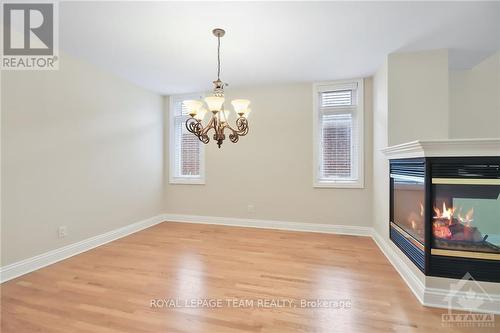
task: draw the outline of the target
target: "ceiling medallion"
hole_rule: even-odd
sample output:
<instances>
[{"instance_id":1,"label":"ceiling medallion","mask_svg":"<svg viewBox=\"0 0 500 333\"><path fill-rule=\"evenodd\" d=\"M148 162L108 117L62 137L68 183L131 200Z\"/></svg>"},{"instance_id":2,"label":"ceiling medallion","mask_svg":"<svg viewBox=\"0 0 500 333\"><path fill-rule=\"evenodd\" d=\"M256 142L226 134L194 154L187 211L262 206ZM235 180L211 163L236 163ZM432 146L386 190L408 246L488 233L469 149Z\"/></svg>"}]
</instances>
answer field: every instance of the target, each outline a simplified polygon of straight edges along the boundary
<instances>
[{"instance_id":1,"label":"ceiling medallion","mask_svg":"<svg viewBox=\"0 0 500 333\"><path fill-rule=\"evenodd\" d=\"M214 131L213 138L217 143L219 149L226 137L225 131L229 134L229 140L234 143L238 142L240 136L245 136L249 131L247 118L251 110L248 108L250 101L246 99L234 99L231 103L238 117L236 120L236 128L230 126L228 121L231 111L224 108L224 86L228 85L220 80L220 38L224 36L225 30L216 28L212 32L217 38L217 58L218 62L217 71L217 80L213 81L214 87L212 96L205 97L204 102L199 100L186 100L182 102L186 108L190 117L185 123L187 130L197 136L200 141L206 144L210 141L208 133L212 128ZM212 115L206 126L202 124L207 111L211 111Z\"/></svg>"}]
</instances>

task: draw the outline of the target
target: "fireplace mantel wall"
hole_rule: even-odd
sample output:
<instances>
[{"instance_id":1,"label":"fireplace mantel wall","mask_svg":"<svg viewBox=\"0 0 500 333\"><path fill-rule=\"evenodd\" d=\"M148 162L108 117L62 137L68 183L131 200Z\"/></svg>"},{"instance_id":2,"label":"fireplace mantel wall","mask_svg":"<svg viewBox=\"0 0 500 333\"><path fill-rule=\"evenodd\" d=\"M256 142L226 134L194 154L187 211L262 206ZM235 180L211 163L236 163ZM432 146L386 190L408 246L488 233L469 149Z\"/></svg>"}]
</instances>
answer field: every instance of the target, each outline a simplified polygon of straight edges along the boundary
<instances>
[{"instance_id":1,"label":"fireplace mantel wall","mask_svg":"<svg viewBox=\"0 0 500 333\"><path fill-rule=\"evenodd\" d=\"M419 140L383 148L382 151L388 159L401 158L430 157L456 157L479 156L500 156L500 138L492 138L490 139L461 139L439 140Z\"/></svg>"},{"instance_id":2,"label":"fireplace mantel wall","mask_svg":"<svg viewBox=\"0 0 500 333\"><path fill-rule=\"evenodd\" d=\"M464 155L468 156L487 155L500 155L500 131L496 129L497 124L491 121L491 115L500 114L500 109L492 110L481 107L470 111L469 117L474 117L473 126L483 129L473 134L460 136L463 131L450 128L458 124L450 121L454 113L452 105L443 100L443 95L447 98L455 96L455 92L449 90L453 82L443 83L443 71L449 74L449 69L444 67L443 57L447 57L447 52L431 51L402 54L388 57L383 65L374 76L373 93L374 98L373 105L373 210L375 235L378 243L381 244L392 263L420 301L425 305L444 306L443 298L448 292L452 283L457 283L454 279L427 277L403 254L390 242L387 224L389 220L389 158L428 156L445 153L451 156ZM500 302L500 285L496 283L480 282L482 288ZM421 68L427 66L432 66L441 68L436 72L425 71L423 75L416 75L412 68ZM500 56L497 52L498 62L489 62L493 67L481 71L493 75L499 71ZM434 93L426 95L426 99L422 99L422 92L428 92L428 82L442 82L435 86ZM470 137L480 137L481 133L494 139L460 139ZM459 120L461 129L466 122L467 117L464 113ZM434 123L430 124L431 119L439 119L439 127ZM494 100L499 94L488 96ZM498 83L493 89L500 90ZM458 140L448 140L452 137Z\"/></svg>"},{"instance_id":3,"label":"fireplace mantel wall","mask_svg":"<svg viewBox=\"0 0 500 333\"><path fill-rule=\"evenodd\" d=\"M423 52L395 53L388 55L388 92L387 96L388 102L388 141L385 146L418 140L431 139L449 139L449 120L450 116L449 101L449 81L448 50L441 49Z\"/></svg>"}]
</instances>

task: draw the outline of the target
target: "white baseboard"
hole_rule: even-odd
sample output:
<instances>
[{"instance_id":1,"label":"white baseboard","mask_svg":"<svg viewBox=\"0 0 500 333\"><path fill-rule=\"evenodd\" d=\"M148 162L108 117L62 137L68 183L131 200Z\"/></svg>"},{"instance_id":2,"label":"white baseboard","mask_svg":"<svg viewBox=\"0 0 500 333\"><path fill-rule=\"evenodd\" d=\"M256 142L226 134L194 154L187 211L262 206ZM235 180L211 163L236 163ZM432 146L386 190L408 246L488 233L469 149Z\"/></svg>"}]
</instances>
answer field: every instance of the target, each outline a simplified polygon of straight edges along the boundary
<instances>
[{"instance_id":1,"label":"white baseboard","mask_svg":"<svg viewBox=\"0 0 500 333\"><path fill-rule=\"evenodd\" d=\"M494 294L490 293L488 294L478 294L474 295L475 299L483 302L480 308L480 312L476 307L458 306L454 303L451 309L472 312L479 312L485 313L500 314L500 294ZM447 289L430 288L426 287L424 294L424 300L422 304L426 306L447 309L449 309L449 305L446 299L450 295L451 291ZM463 299L467 299L470 297L466 291L458 291L454 293L453 297Z\"/></svg>"},{"instance_id":2,"label":"white baseboard","mask_svg":"<svg viewBox=\"0 0 500 333\"><path fill-rule=\"evenodd\" d=\"M31 272L60 261L102 245L152 226L157 224L163 222L163 215L159 215L142 221L137 222L115 230L83 240L36 256L1 267L0 268L0 283L2 283L20 276Z\"/></svg>"},{"instance_id":3,"label":"white baseboard","mask_svg":"<svg viewBox=\"0 0 500 333\"><path fill-rule=\"evenodd\" d=\"M408 266L395 252L390 246L382 237L379 233L373 230L372 238L383 253L402 278L419 301L423 304L424 298L425 286Z\"/></svg>"},{"instance_id":4,"label":"white baseboard","mask_svg":"<svg viewBox=\"0 0 500 333\"><path fill-rule=\"evenodd\" d=\"M176 214L164 214L163 216L165 221L176 222L183 222L203 224L226 225L226 226L245 227L284 230L292 231L311 232L338 234L362 236L372 236L372 227L355 226L320 224L312 223L292 222L269 220L250 219L240 218L219 217Z\"/></svg>"},{"instance_id":5,"label":"white baseboard","mask_svg":"<svg viewBox=\"0 0 500 333\"><path fill-rule=\"evenodd\" d=\"M373 238L375 242L393 266L398 272L402 278L419 301L424 306L441 308L450 310L450 305L447 300L447 296L453 293L453 297L465 299L469 297L465 291L459 291L453 292L449 289L442 289L426 287L416 274L408 266L388 243L373 229ZM475 298L483 302L479 312L500 314L500 294L490 294L476 294ZM468 311L475 312L478 308L469 308L455 303L451 306L451 310Z\"/></svg>"}]
</instances>

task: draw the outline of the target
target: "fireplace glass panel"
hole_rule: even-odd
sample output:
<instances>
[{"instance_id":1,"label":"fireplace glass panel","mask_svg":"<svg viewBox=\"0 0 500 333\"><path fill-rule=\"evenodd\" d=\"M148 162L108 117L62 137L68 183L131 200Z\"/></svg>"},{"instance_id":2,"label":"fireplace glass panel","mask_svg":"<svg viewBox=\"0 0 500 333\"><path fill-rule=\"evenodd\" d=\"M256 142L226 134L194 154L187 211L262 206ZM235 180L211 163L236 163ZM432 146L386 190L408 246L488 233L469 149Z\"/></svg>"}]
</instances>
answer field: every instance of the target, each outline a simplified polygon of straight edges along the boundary
<instances>
[{"instance_id":1,"label":"fireplace glass panel","mask_svg":"<svg viewBox=\"0 0 500 333\"><path fill-rule=\"evenodd\" d=\"M393 213L394 223L422 244L424 244L424 220L425 216L424 211L425 189L424 184L424 178L412 177L405 177L393 175Z\"/></svg>"},{"instance_id":2,"label":"fireplace glass panel","mask_svg":"<svg viewBox=\"0 0 500 333\"><path fill-rule=\"evenodd\" d=\"M500 253L500 185L439 184L433 186L434 199L433 204L432 233L432 246L439 249L494 253Z\"/></svg>"}]
</instances>

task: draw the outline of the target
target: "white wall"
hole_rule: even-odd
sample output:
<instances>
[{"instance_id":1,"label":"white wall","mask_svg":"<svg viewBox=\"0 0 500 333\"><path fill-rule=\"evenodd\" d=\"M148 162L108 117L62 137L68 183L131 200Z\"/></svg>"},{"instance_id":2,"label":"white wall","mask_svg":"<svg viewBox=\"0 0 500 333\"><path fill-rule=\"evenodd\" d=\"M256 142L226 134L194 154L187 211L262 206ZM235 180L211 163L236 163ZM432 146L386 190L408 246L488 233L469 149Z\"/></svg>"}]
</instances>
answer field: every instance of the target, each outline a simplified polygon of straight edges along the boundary
<instances>
[{"instance_id":1,"label":"white wall","mask_svg":"<svg viewBox=\"0 0 500 333\"><path fill-rule=\"evenodd\" d=\"M500 52L497 52L469 70L456 70L450 71L450 138L489 138L500 137Z\"/></svg>"},{"instance_id":2,"label":"white wall","mask_svg":"<svg viewBox=\"0 0 500 333\"><path fill-rule=\"evenodd\" d=\"M162 101L161 97L99 70L92 66L66 55L61 55L60 71L7 71L2 73L2 122L1 126L2 154L2 266L162 213L163 195L163 180ZM67 225L69 234L67 238L58 239L57 228L61 225Z\"/></svg>"},{"instance_id":3,"label":"white wall","mask_svg":"<svg viewBox=\"0 0 500 333\"><path fill-rule=\"evenodd\" d=\"M372 174L367 171L372 169L372 146L371 142L372 114L371 79L365 81L365 153L365 189L323 189L313 188L312 161L312 83L265 86L246 88L227 88L226 100L238 97L251 99L250 132L235 145L227 140L219 150L213 141L206 145L206 185L167 185L168 199L165 204L168 213L210 216L233 217L346 225L370 226L372 224L371 199ZM247 209L248 204L254 205L255 213L249 213Z\"/></svg>"},{"instance_id":4,"label":"white wall","mask_svg":"<svg viewBox=\"0 0 500 333\"><path fill-rule=\"evenodd\" d=\"M446 139L449 135L448 121L449 121L448 50L434 50L425 52L403 53L392 53L388 57L388 142L390 146L415 140L432 139Z\"/></svg>"}]
</instances>

